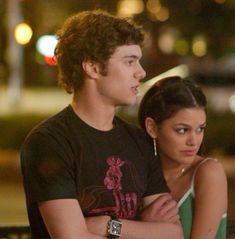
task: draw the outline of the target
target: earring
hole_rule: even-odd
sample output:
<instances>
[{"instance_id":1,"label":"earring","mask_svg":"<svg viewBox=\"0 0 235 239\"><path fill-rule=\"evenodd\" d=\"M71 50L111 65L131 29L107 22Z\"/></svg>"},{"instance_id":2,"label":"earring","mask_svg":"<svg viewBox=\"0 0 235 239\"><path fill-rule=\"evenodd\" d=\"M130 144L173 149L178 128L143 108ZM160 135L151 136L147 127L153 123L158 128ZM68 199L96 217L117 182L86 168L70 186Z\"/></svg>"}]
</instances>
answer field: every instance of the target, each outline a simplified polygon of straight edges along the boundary
<instances>
[{"instance_id":1,"label":"earring","mask_svg":"<svg viewBox=\"0 0 235 239\"><path fill-rule=\"evenodd\" d=\"M157 156L157 149L156 142L156 138L153 138L154 150L154 155Z\"/></svg>"}]
</instances>

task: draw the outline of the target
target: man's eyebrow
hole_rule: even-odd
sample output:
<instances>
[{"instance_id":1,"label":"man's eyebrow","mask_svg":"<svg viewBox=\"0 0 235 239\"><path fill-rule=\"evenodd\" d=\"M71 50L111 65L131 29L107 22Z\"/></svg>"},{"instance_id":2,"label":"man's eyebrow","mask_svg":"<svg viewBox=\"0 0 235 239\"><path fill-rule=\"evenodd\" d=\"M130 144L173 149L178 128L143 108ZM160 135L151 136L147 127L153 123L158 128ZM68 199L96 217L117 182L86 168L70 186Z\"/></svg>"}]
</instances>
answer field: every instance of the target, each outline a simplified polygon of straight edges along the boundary
<instances>
[{"instance_id":1,"label":"man's eyebrow","mask_svg":"<svg viewBox=\"0 0 235 239\"><path fill-rule=\"evenodd\" d=\"M141 56L133 55L126 55L122 57L125 58L129 58L140 59Z\"/></svg>"},{"instance_id":2,"label":"man's eyebrow","mask_svg":"<svg viewBox=\"0 0 235 239\"><path fill-rule=\"evenodd\" d=\"M112 59L116 59L114 58L118 59L116 58L125 59L131 59L140 60L142 56L134 55L125 55L123 56L113 56L109 58Z\"/></svg>"}]
</instances>

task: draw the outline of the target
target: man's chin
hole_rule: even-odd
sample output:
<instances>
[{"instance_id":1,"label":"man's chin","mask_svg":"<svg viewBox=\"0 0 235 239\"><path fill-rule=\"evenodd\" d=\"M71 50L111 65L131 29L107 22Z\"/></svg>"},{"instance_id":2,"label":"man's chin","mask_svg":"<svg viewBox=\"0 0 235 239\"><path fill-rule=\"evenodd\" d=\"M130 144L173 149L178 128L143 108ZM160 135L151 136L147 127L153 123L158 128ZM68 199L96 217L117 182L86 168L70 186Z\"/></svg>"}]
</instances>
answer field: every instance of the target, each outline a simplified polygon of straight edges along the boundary
<instances>
[{"instance_id":1,"label":"man's chin","mask_svg":"<svg viewBox=\"0 0 235 239\"><path fill-rule=\"evenodd\" d=\"M135 100L127 102L123 102L117 105L118 106L133 106L138 102Z\"/></svg>"}]
</instances>

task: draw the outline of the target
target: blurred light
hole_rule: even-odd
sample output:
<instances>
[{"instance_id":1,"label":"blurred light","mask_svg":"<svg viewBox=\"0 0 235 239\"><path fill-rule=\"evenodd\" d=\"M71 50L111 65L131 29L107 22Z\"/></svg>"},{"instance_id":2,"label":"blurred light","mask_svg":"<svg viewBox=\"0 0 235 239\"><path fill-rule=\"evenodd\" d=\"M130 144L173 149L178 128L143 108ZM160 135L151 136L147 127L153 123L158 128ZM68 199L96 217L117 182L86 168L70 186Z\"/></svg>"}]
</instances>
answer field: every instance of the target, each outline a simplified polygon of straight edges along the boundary
<instances>
[{"instance_id":1,"label":"blurred light","mask_svg":"<svg viewBox=\"0 0 235 239\"><path fill-rule=\"evenodd\" d=\"M165 29L162 33L161 32L158 40L158 44L161 51L166 54L169 54L173 52L175 43L178 36L178 32L177 30L172 28L167 28L169 29Z\"/></svg>"},{"instance_id":2,"label":"blurred light","mask_svg":"<svg viewBox=\"0 0 235 239\"><path fill-rule=\"evenodd\" d=\"M146 5L147 11L151 12L149 13L154 13L154 14L160 11L161 7L161 2L160 4L159 0L148 0Z\"/></svg>"},{"instance_id":3,"label":"blurred light","mask_svg":"<svg viewBox=\"0 0 235 239\"><path fill-rule=\"evenodd\" d=\"M175 46L175 50L177 54L182 55L186 55L189 51L189 42L188 44L187 40L181 38L181 39L176 40Z\"/></svg>"},{"instance_id":4,"label":"blurred light","mask_svg":"<svg viewBox=\"0 0 235 239\"><path fill-rule=\"evenodd\" d=\"M229 98L229 107L232 112L235 113L235 94L233 95Z\"/></svg>"},{"instance_id":5,"label":"blurred light","mask_svg":"<svg viewBox=\"0 0 235 239\"><path fill-rule=\"evenodd\" d=\"M17 43L24 45L28 43L29 42L31 38L33 33L31 28L28 24L24 23L21 23L17 25L14 32L15 40L16 38Z\"/></svg>"},{"instance_id":6,"label":"blurred light","mask_svg":"<svg viewBox=\"0 0 235 239\"><path fill-rule=\"evenodd\" d=\"M144 5L143 0L120 0L117 5L117 11L119 16L126 17L131 16L135 14L139 14L143 12L144 8Z\"/></svg>"},{"instance_id":7,"label":"blurred light","mask_svg":"<svg viewBox=\"0 0 235 239\"><path fill-rule=\"evenodd\" d=\"M45 60L43 55L36 51L35 54L36 52L35 57L35 61L39 64L45 65L43 64L45 64Z\"/></svg>"},{"instance_id":8,"label":"blurred light","mask_svg":"<svg viewBox=\"0 0 235 239\"><path fill-rule=\"evenodd\" d=\"M57 42L56 36L52 35L45 35L43 36L42 36L38 39L36 44L36 48L40 54L41 53L43 56L52 57L54 56L54 52Z\"/></svg>"},{"instance_id":9,"label":"blurred light","mask_svg":"<svg viewBox=\"0 0 235 239\"><path fill-rule=\"evenodd\" d=\"M44 58L45 62L49 65L56 65L56 62L55 57L51 57L45 56Z\"/></svg>"},{"instance_id":10,"label":"blurred light","mask_svg":"<svg viewBox=\"0 0 235 239\"><path fill-rule=\"evenodd\" d=\"M192 50L194 54L195 55L199 57L206 55L207 51L207 44L204 38L205 37L199 36L198 36L194 38L193 41L192 46Z\"/></svg>"},{"instance_id":11,"label":"blurred light","mask_svg":"<svg viewBox=\"0 0 235 239\"><path fill-rule=\"evenodd\" d=\"M152 21L154 22L158 21L158 19L155 13L149 12L148 14L148 18Z\"/></svg>"},{"instance_id":12,"label":"blurred light","mask_svg":"<svg viewBox=\"0 0 235 239\"><path fill-rule=\"evenodd\" d=\"M151 21L159 21L163 22L169 19L170 14L168 8L162 7L158 10L160 11L154 12L152 11L148 13L148 16Z\"/></svg>"},{"instance_id":13,"label":"blurred light","mask_svg":"<svg viewBox=\"0 0 235 239\"><path fill-rule=\"evenodd\" d=\"M153 45L153 37L151 33L147 31L146 32L144 42L143 48L146 49L151 48Z\"/></svg>"},{"instance_id":14,"label":"blurred light","mask_svg":"<svg viewBox=\"0 0 235 239\"><path fill-rule=\"evenodd\" d=\"M156 16L159 21L163 22L169 19L170 14L168 8L164 7L162 7L159 12L156 13Z\"/></svg>"},{"instance_id":15,"label":"blurred light","mask_svg":"<svg viewBox=\"0 0 235 239\"><path fill-rule=\"evenodd\" d=\"M220 4L224 4L226 0L214 0L214 2Z\"/></svg>"},{"instance_id":16,"label":"blurred light","mask_svg":"<svg viewBox=\"0 0 235 239\"><path fill-rule=\"evenodd\" d=\"M161 35L160 36L158 42L159 47L162 52L168 54L172 53L173 51L175 40L172 35L168 32L165 33Z\"/></svg>"},{"instance_id":17,"label":"blurred light","mask_svg":"<svg viewBox=\"0 0 235 239\"><path fill-rule=\"evenodd\" d=\"M167 71L145 82L140 85L140 91L139 89L140 95L143 95L149 88L150 87L159 80L166 77L174 76L178 76L182 78L183 79L189 76L189 70L187 65L182 64Z\"/></svg>"}]
</instances>

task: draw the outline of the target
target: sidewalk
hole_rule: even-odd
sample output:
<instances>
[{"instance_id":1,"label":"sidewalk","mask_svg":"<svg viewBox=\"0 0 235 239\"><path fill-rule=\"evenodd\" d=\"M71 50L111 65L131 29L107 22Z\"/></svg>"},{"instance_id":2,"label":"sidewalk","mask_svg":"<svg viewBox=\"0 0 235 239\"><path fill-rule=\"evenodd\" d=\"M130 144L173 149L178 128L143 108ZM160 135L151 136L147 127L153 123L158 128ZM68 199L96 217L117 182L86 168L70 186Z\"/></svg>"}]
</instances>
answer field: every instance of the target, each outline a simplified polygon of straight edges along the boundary
<instances>
[{"instance_id":1,"label":"sidewalk","mask_svg":"<svg viewBox=\"0 0 235 239\"><path fill-rule=\"evenodd\" d=\"M12 103L10 99L9 94L6 87L0 85L0 115L6 114L17 113L45 113L45 114L49 113L56 112L68 105L71 100L72 95L67 94L63 89L59 88L54 88L50 87L24 88L21 93L20 100L16 105L12 105Z\"/></svg>"}]
</instances>

